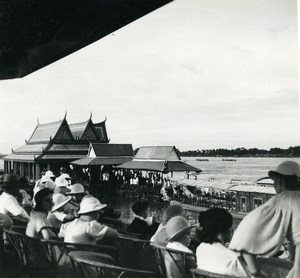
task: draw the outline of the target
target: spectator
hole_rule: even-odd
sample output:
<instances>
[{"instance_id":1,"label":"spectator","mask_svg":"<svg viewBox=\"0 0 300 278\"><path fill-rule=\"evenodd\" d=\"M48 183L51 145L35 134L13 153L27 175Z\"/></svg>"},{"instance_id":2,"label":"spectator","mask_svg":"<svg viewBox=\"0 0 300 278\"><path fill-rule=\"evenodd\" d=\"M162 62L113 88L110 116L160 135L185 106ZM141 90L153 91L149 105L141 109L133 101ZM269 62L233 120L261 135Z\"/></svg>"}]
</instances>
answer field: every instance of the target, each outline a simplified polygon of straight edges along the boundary
<instances>
[{"instance_id":1,"label":"spectator","mask_svg":"<svg viewBox=\"0 0 300 278\"><path fill-rule=\"evenodd\" d=\"M168 237L165 224L160 224L155 234L151 237L150 241L156 244L166 246L168 242ZM166 211L166 223L172 218L176 216L185 216L185 212L183 208L180 204L173 204L168 207Z\"/></svg>"},{"instance_id":2,"label":"spectator","mask_svg":"<svg viewBox=\"0 0 300 278\"><path fill-rule=\"evenodd\" d=\"M70 192L66 192L65 194L72 197L71 203L73 204L74 203L79 206L79 205L81 202L83 197L87 195L88 193L80 183L76 183L73 185L69 186Z\"/></svg>"},{"instance_id":3,"label":"spectator","mask_svg":"<svg viewBox=\"0 0 300 278\"><path fill-rule=\"evenodd\" d=\"M70 189L67 187L71 185L71 177L66 173L62 173L60 176L55 179L55 183L57 188L56 189L56 193L63 193L70 192Z\"/></svg>"},{"instance_id":4,"label":"spectator","mask_svg":"<svg viewBox=\"0 0 300 278\"><path fill-rule=\"evenodd\" d=\"M197 261L198 268L207 271L225 275L244 277L248 277L245 268L246 268L241 259L240 254L229 249L224 245L230 242L232 235L232 229L233 219L230 213L221 208L213 208L199 214L199 221L202 228L202 242L198 247L196 251Z\"/></svg>"},{"instance_id":5,"label":"spectator","mask_svg":"<svg viewBox=\"0 0 300 278\"><path fill-rule=\"evenodd\" d=\"M166 225L166 230L169 240L169 241L166 247L174 250L181 251L192 254L192 251L188 247L190 244L191 237L190 236L190 230L194 227L182 216L175 216L168 221ZM165 258L164 256L166 269L167 278L178 278L183 277L176 263L176 256L175 254L172 256L166 253ZM187 260L186 265L187 269L195 268L196 266L195 262Z\"/></svg>"},{"instance_id":6,"label":"spectator","mask_svg":"<svg viewBox=\"0 0 300 278\"><path fill-rule=\"evenodd\" d=\"M2 187L3 192L0 197L0 213L7 215L11 217L15 217L22 221L28 222L29 220L29 216L25 210L21 206L18 202L17 199L19 196L19 178L17 175L11 174L6 174L4 177Z\"/></svg>"},{"instance_id":7,"label":"spectator","mask_svg":"<svg viewBox=\"0 0 300 278\"><path fill-rule=\"evenodd\" d=\"M268 257L276 255L283 244L286 237L290 242L292 259L294 260L294 265L287 277L292 278L299 277L300 269L300 208L299 204L300 200L300 168L299 164L293 161L285 161L277 166L275 170L269 172L269 177L274 180L274 187L277 195L272 198L264 204L249 213L243 220L238 227L231 241L229 248L241 252L253 277L266 277L262 272L260 267L256 259L257 255Z\"/></svg>"},{"instance_id":8,"label":"spectator","mask_svg":"<svg viewBox=\"0 0 300 278\"><path fill-rule=\"evenodd\" d=\"M62 225L60 230L59 237L64 237L64 242L76 243L93 244L97 244L98 241L102 241L106 240L109 241L114 242L118 236L118 233L113 229L109 227L98 222L100 212L103 208L107 206L106 204L101 204L99 200L91 196L86 196L82 201L80 205L80 210L78 211L79 217L71 222L66 223Z\"/></svg>"},{"instance_id":9,"label":"spectator","mask_svg":"<svg viewBox=\"0 0 300 278\"><path fill-rule=\"evenodd\" d=\"M58 193L53 195L53 206L51 212L47 215L47 219L50 225L59 231L60 228L63 223L68 222L74 220L74 216L73 215L70 211L68 207L68 203L71 201L71 197L65 197L62 193Z\"/></svg>"},{"instance_id":10,"label":"spectator","mask_svg":"<svg viewBox=\"0 0 300 278\"><path fill-rule=\"evenodd\" d=\"M131 223L128 228L128 232L139 234L145 239L149 239L153 236L157 229L159 225L156 221L155 223L154 217L150 217L149 214L149 202L147 201L136 201L132 206L132 210L135 215L135 217Z\"/></svg>"},{"instance_id":11,"label":"spectator","mask_svg":"<svg viewBox=\"0 0 300 278\"><path fill-rule=\"evenodd\" d=\"M57 237L52 231L50 223L47 219L47 215L49 211L51 211L53 205L52 198L53 191L47 188L43 188L37 192L34 197L35 201L35 206L33 210L30 215L30 220L27 225L26 231L26 235L30 237L41 239L49 239Z\"/></svg>"}]
</instances>

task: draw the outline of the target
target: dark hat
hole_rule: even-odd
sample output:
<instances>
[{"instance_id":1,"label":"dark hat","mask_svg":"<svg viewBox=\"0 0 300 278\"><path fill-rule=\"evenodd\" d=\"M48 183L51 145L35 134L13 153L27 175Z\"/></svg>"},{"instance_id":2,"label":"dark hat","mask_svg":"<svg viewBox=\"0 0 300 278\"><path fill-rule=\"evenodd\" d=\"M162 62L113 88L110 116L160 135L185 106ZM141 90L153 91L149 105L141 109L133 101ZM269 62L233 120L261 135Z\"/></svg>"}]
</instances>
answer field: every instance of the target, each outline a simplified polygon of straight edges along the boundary
<instances>
[{"instance_id":1,"label":"dark hat","mask_svg":"<svg viewBox=\"0 0 300 278\"><path fill-rule=\"evenodd\" d=\"M3 180L2 188L3 187L15 187L19 185L19 181L20 179L18 175L12 174L5 174Z\"/></svg>"}]
</instances>

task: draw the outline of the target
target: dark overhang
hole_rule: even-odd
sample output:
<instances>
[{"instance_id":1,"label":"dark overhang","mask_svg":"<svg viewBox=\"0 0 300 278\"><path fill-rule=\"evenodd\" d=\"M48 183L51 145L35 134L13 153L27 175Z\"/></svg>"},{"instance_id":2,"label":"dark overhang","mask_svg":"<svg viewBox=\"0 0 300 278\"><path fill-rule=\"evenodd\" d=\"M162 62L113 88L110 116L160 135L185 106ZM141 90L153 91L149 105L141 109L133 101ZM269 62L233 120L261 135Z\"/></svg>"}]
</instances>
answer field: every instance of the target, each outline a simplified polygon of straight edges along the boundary
<instances>
[{"instance_id":1,"label":"dark overhang","mask_svg":"<svg viewBox=\"0 0 300 278\"><path fill-rule=\"evenodd\" d=\"M22 77L50 64L92 43L152 11L171 1L172 0L50 0L10 0L8 1L0 1L0 79L8 79Z\"/></svg>"}]
</instances>

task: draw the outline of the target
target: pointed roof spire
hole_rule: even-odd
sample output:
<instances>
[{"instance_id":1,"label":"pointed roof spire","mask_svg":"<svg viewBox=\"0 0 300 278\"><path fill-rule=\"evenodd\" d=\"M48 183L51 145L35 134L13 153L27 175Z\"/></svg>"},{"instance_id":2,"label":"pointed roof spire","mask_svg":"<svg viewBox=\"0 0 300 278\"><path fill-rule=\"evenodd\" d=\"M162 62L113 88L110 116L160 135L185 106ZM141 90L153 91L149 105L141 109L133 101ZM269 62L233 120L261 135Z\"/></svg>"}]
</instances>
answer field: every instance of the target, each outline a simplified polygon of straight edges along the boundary
<instances>
[{"instance_id":1,"label":"pointed roof spire","mask_svg":"<svg viewBox=\"0 0 300 278\"><path fill-rule=\"evenodd\" d=\"M90 121L92 118L92 110L90 113Z\"/></svg>"},{"instance_id":2,"label":"pointed roof spire","mask_svg":"<svg viewBox=\"0 0 300 278\"><path fill-rule=\"evenodd\" d=\"M65 114L64 119L66 119L67 115L67 111L65 111Z\"/></svg>"},{"instance_id":3,"label":"pointed roof spire","mask_svg":"<svg viewBox=\"0 0 300 278\"><path fill-rule=\"evenodd\" d=\"M39 118L37 118L37 125L41 124L39 122Z\"/></svg>"}]
</instances>

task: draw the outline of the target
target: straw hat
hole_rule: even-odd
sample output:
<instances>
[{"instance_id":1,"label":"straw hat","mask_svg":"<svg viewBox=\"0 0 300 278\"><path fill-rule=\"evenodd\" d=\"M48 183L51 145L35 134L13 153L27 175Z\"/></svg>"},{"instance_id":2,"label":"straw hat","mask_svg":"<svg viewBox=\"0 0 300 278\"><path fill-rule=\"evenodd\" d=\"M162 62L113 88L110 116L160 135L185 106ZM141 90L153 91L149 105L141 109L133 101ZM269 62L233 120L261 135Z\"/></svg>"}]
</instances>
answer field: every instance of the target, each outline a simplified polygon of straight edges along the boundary
<instances>
[{"instance_id":1,"label":"straw hat","mask_svg":"<svg viewBox=\"0 0 300 278\"><path fill-rule=\"evenodd\" d=\"M44 175L43 175L41 179L41 183L44 183L51 180L50 176Z\"/></svg>"},{"instance_id":2,"label":"straw hat","mask_svg":"<svg viewBox=\"0 0 300 278\"><path fill-rule=\"evenodd\" d=\"M62 193L58 193L53 195L53 203L52 212L53 212L58 209L60 208L69 202L72 198L70 196L68 197L64 196Z\"/></svg>"},{"instance_id":3,"label":"straw hat","mask_svg":"<svg viewBox=\"0 0 300 278\"><path fill-rule=\"evenodd\" d=\"M53 172L49 170L47 171L46 172L44 176L47 176L51 178L52 177L56 177L53 173Z\"/></svg>"},{"instance_id":4,"label":"straw hat","mask_svg":"<svg viewBox=\"0 0 300 278\"><path fill-rule=\"evenodd\" d=\"M69 185L68 181L67 180L67 179L71 179L69 175L67 174L63 174L61 175L57 178L56 178L55 182L58 187L65 187Z\"/></svg>"},{"instance_id":5,"label":"straw hat","mask_svg":"<svg viewBox=\"0 0 300 278\"><path fill-rule=\"evenodd\" d=\"M3 187L9 188L16 187L19 185L19 176L14 174L5 174L3 180L2 188Z\"/></svg>"},{"instance_id":6,"label":"straw hat","mask_svg":"<svg viewBox=\"0 0 300 278\"><path fill-rule=\"evenodd\" d=\"M295 176L300 177L300 168L299 164L293 161L285 161L283 162L277 166L275 170L272 170L268 172L269 177L273 179L276 174L279 174L289 176Z\"/></svg>"},{"instance_id":7,"label":"straw hat","mask_svg":"<svg viewBox=\"0 0 300 278\"><path fill-rule=\"evenodd\" d=\"M169 238L169 241L172 241L183 235L188 231L197 225L190 225L190 223L182 216L175 216L168 221L165 227L166 228L166 232Z\"/></svg>"},{"instance_id":8,"label":"straw hat","mask_svg":"<svg viewBox=\"0 0 300 278\"><path fill-rule=\"evenodd\" d=\"M95 211L98 211L102 209L108 205L106 204L101 204L101 202L97 199L91 196L88 197L83 199L80 204L80 209L78 212L78 214L83 214Z\"/></svg>"},{"instance_id":9,"label":"straw hat","mask_svg":"<svg viewBox=\"0 0 300 278\"><path fill-rule=\"evenodd\" d=\"M73 185L69 186L70 191L71 190L70 192L66 192L67 195L73 195L82 194L86 194L86 192L83 186L84 185L79 184L81 183L76 183Z\"/></svg>"}]
</instances>

